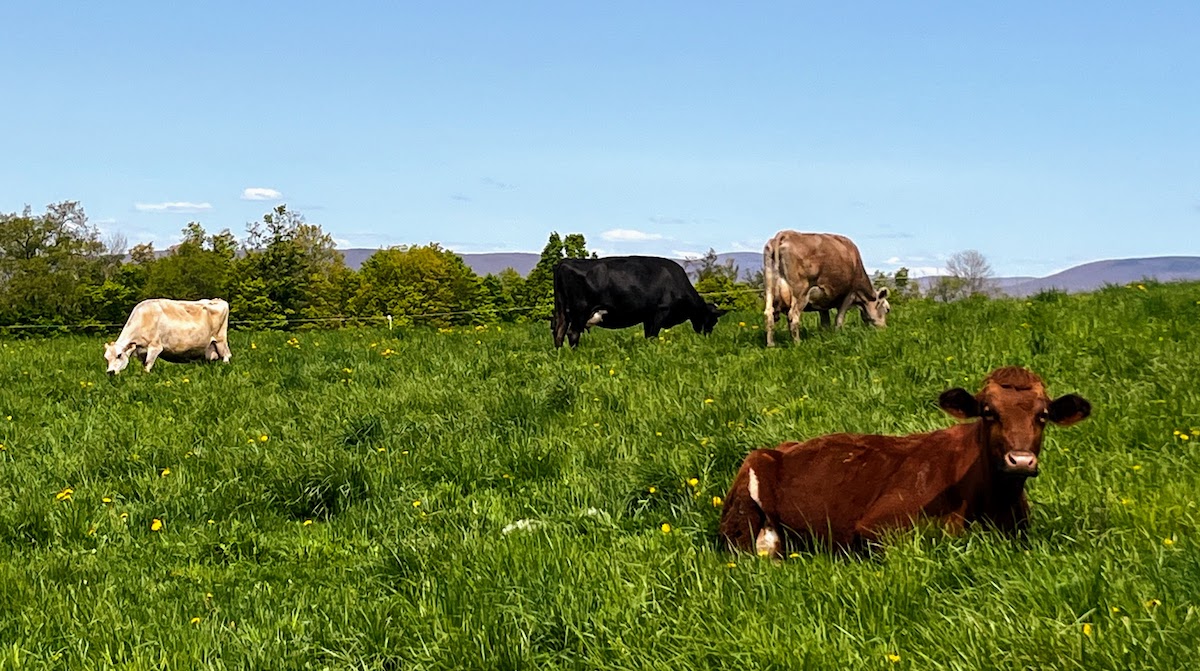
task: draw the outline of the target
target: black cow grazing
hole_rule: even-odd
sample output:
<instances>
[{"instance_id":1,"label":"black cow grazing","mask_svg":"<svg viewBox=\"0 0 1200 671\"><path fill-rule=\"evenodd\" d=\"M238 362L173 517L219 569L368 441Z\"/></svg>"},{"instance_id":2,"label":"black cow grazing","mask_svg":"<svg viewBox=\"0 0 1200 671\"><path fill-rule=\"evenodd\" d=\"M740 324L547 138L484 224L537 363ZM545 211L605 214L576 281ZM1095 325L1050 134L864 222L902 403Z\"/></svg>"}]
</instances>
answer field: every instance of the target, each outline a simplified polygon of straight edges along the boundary
<instances>
[{"instance_id":1,"label":"black cow grazing","mask_svg":"<svg viewBox=\"0 0 1200 671\"><path fill-rule=\"evenodd\" d=\"M643 256L628 256L597 259L563 259L554 268L554 313L551 324L555 347L561 347L565 337L572 347L576 347L583 332L593 326L616 329L643 324L646 337L656 337L661 330L690 320L696 333L710 334L722 312L715 305L704 302L679 264L669 259Z\"/></svg>"}]
</instances>

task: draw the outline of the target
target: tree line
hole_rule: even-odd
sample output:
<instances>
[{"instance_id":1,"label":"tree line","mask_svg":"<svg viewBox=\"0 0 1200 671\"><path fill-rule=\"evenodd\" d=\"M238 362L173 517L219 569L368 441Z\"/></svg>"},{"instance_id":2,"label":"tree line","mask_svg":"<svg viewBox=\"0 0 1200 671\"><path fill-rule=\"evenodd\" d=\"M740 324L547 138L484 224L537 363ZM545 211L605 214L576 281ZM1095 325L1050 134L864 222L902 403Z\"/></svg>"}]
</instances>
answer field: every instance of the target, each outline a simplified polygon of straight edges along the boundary
<instances>
[{"instance_id":1,"label":"tree line","mask_svg":"<svg viewBox=\"0 0 1200 671\"><path fill-rule=\"evenodd\" d=\"M379 249L356 270L347 267L330 234L282 204L250 223L241 242L227 229L212 234L196 221L185 226L180 243L160 252L147 242L128 249L120 237L104 239L78 202L68 201L48 206L45 212L0 213L0 331L17 332L9 327L44 326L31 332L42 333L123 323L134 304L146 298L165 297L187 300L218 297L228 299L235 328L292 328L305 325L332 326L360 323L391 314L397 326L418 323L439 326L548 320L553 306L552 271L559 259L593 257L582 234L551 234L534 269L524 278L512 268L480 277L457 255L435 243ZM690 266L697 290L724 309L761 309L761 274L742 278L733 263L719 263L713 249Z\"/></svg>"}]
</instances>

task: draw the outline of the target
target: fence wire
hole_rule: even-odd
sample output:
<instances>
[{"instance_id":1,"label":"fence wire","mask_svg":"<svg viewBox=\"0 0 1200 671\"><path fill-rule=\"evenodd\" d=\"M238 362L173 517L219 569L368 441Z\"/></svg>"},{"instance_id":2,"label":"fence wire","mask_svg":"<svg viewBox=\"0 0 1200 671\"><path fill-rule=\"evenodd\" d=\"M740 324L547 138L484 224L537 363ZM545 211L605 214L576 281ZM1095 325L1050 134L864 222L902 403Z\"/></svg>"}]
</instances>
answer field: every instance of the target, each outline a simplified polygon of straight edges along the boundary
<instances>
[{"instance_id":1,"label":"fence wire","mask_svg":"<svg viewBox=\"0 0 1200 671\"><path fill-rule=\"evenodd\" d=\"M391 324L398 320L406 319L410 320L469 315L492 315L528 312L538 308L527 306L521 307L448 311L378 315L342 316L303 318L259 319L250 320L244 319L230 320L229 325L267 325L342 322L356 322L377 321ZM82 322L71 324L20 324L0 325L0 332L15 330L58 329L67 330L94 329L106 329L123 327L124 323L107 323ZM704 297L728 296L751 293L759 293L760 289L744 288L722 291L698 292Z\"/></svg>"}]
</instances>

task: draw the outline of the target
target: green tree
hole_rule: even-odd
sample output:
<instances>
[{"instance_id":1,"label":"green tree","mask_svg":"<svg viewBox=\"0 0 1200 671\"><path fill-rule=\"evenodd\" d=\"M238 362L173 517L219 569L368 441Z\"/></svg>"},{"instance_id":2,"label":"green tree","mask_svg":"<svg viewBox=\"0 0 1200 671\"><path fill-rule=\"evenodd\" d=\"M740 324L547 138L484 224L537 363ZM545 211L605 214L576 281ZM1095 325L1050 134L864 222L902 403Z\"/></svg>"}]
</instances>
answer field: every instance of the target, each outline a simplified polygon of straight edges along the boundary
<instances>
[{"instance_id":1,"label":"green tree","mask_svg":"<svg viewBox=\"0 0 1200 671\"><path fill-rule=\"evenodd\" d=\"M280 316L286 320L327 318L341 315L346 307L338 302L342 293L338 289L347 285L347 272L342 254L338 252L331 236L323 231L320 226L306 223L302 215L281 204L263 216L262 221L248 224L243 256L235 265L231 310L235 319L251 318L242 310L249 310L251 300L258 306L255 311Z\"/></svg>"},{"instance_id":2,"label":"green tree","mask_svg":"<svg viewBox=\"0 0 1200 671\"><path fill-rule=\"evenodd\" d=\"M91 287L102 284L105 272L114 265L99 237L99 231L88 222L85 212L78 202L65 201L49 205L44 214L34 215L28 206L21 213L0 214L0 324L31 323L71 323L95 318L88 312L93 300Z\"/></svg>"},{"instance_id":3,"label":"green tree","mask_svg":"<svg viewBox=\"0 0 1200 671\"><path fill-rule=\"evenodd\" d=\"M481 298L487 294L483 283L458 255L433 243L425 246L402 246L378 251L365 261L359 271L359 286L349 305L351 312L361 317L391 314L398 325L409 325L419 319L424 323L441 326L472 323L479 320L474 313L481 309ZM483 311L487 312L489 306L482 305Z\"/></svg>"},{"instance_id":4,"label":"green tree","mask_svg":"<svg viewBox=\"0 0 1200 671\"><path fill-rule=\"evenodd\" d=\"M172 248L166 256L145 260L145 250L134 248L146 269L146 280L141 293L143 298L171 298L181 300L195 300L209 298L228 298L236 254L236 240L227 229L217 234L209 235L200 223L191 222L182 230L183 240Z\"/></svg>"},{"instance_id":5,"label":"green tree","mask_svg":"<svg viewBox=\"0 0 1200 671\"><path fill-rule=\"evenodd\" d=\"M537 263L526 279L522 288L518 307L526 309L530 319L549 319L553 311L553 269L562 258L595 258L595 254L587 252L586 241L582 234L569 234L564 241L557 232L552 231Z\"/></svg>"},{"instance_id":6,"label":"green tree","mask_svg":"<svg viewBox=\"0 0 1200 671\"><path fill-rule=\"evenodd\" d=\"M695 261L689 261L687 265L695 267L696 280L694 286L706 301L714 303L720 308L726 310L758 310L759 293L749 282L738 282L739 270L731 258L723 263L719 262L718 255L711 247L704 256Z\"/></svg>"}]
</instances>

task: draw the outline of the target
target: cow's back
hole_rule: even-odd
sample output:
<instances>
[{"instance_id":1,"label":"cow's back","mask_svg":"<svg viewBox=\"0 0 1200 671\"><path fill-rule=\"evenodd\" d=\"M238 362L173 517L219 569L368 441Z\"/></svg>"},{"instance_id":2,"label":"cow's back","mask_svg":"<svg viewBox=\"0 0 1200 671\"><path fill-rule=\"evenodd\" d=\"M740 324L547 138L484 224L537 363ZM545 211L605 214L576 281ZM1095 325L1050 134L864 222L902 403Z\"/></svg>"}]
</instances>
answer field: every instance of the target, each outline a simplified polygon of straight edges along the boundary
<instances>
[{"instance_id":1,"label":"cow's back","mask_svg":"<svg viewBox=\"0 0 1200 671\"><path fill-rule=\"evenodd\" d=\"M780 521L786 527L798 530L808 529L811 536L846 545L856 539L860 525L868 511L890 510L898 523L928 514L941 515L940 500L972 464L964 462L956 446L962 443L960 426L933 432L903 436L832 434L801 442L784 443L776 449L786 455L786 466L777 476L776 486L786 495L787 504L780 507Z\"/></svg>"},{"instance_id":2,"label":"cow's back","mask_svg":"<svg viewBox=\"0 0 1200 671\"><path fill-rule=\"evenodd\" d=\"M160 346L168 353L189 354L206 351L211 342L219 336L223 338L228 325L229 305L222 299L207 299L195 301L187 301L159 298L144 300L136 305L123 331L123 337L128 333L129 339Z\"/></svg>"},{"instance_id":3,"label":"cow's back","mask_svg":"<svg viewBox=\"0 0 1200 671\"><path fill-rule=\"evenodd\" d=\"M839 298L853 291L861 291L874 295L857 246L848 238L839 234L817 233L805 233L794 231L782 231L773 238L779 276L791 285L819 286L832 298Z\"/></svg>"}]
</instances>

